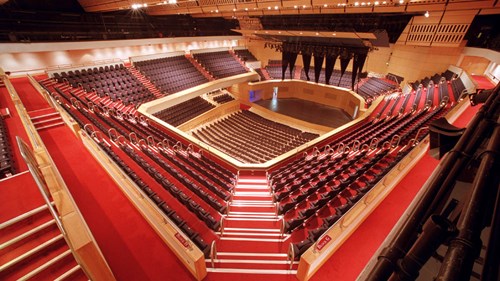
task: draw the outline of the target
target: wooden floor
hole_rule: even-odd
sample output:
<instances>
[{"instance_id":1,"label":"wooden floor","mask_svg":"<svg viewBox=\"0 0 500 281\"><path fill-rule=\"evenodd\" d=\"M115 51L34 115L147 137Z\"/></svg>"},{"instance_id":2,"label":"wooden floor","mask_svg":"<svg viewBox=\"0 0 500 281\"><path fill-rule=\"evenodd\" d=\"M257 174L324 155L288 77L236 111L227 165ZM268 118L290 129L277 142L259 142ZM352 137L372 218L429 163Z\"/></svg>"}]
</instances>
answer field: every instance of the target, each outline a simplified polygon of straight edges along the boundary
<instances>
[{"instance_id":1,"label":"wooden floor","mask_svg":"<svg viewBox=\"0 0 500 281\"><path fill-rule=\"evenodd\" d=\"M262 100L255 102L255 103L272 111L311 123L334 128L339 127L353 120L349 115L340 108L332 107L321 104L299 99L291 99Z\"/></svg>"}]
</instances>

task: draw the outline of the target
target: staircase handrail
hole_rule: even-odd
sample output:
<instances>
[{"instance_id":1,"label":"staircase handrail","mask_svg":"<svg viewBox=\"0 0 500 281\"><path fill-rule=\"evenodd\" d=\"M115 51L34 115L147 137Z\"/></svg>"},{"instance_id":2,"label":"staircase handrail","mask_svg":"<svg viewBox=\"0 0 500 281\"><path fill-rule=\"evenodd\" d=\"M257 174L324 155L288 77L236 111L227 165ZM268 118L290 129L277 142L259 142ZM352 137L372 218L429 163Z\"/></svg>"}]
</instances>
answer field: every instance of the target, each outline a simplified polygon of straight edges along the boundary
<instances>
[{"instance_id":1,"label":"staircase handrail","mask_svg":"<svg viewBox=\"0 0 500 281\"><path fill-rule=\"evenodd\" d=\"M287 259L289 262L290 263L289 268L291 270L293 266L293 263L295 259L295 253L293 245L293 243L290 243L287 255Z\"/></svg>"},{"instance_id":2,"label":"staircase handrail","mask_svg":"<svg viewBox=\"0 0 500 281\"><path fill-rule=\"evenodd\" d=\"M215 268L215 259L217 259L217 253L216 244L216 240L213 240L211 244L210 251L210 257L212 268Z\"/></svg>"},{"instance_id":3,"label":"staircase handrail","mask_svg":"<svg viewBox=\"0 0 500 281\"><path fill-rule=\"evenodd\" d=\"M22 157L25 161L27 165L29 170L32 175L39 190L49 210L55 221L57 226L65 238L68 236L64 228L60 219L59 215L52 204L49 198L50 193L41 171L35 158L32 152L26 143L18 136L16 136L16 140Z\"/></svg>"},{"instance_id":4,"label":"staircase handrail","mask_svg":"<svg viewBox=\"0 0 500 281\"><path fill-rule=\"evenodd\" d=\"M429 129L428 128L428 126L425 126L418 129L417 133L414 138L409 141L408 144L408 145L413 146L417 145L419 143L418 138L421 132L421 131Z\"/></svg>"}]
</instances>

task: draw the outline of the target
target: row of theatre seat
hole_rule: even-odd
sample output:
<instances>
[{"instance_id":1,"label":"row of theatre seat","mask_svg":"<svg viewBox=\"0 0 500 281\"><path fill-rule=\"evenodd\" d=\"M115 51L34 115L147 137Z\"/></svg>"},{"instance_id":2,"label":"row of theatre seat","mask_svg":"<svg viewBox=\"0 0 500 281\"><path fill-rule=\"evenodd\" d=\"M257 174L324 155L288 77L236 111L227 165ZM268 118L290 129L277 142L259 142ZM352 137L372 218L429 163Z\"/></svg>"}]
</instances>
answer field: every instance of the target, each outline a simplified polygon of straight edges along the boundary
<instances>
[{"instance_id":1,"label":"row of theatre seat","mask_svg":"<svg viewBox=\"0 0 500 281\"><path fill-rule=\"evenodd\" d=\"M155 85L155 87L167 95L200 85L209 81L185 56L175 56L173 57L169 57L135 62L134 66Z\"/></svg>"},{"instance_id":2,"label":"row of theatre seat","mask_svg":"<svg viewBox=\"0 0 500 281\"><path fill-rule=\"evenodd\" d=\"M367 101L371 102L372 101L379 96L385 94L390 91L394 90L399 86L394 83L387 81L387 80L374 77L370 77L365 79L362 84L355 87L355 91Z\"/></svg>"},{"instance_id":3,"label":"row of theatre seat","mask_svg":"<svg viewBox=\"0 0 500 281\"><path fill-rule=\"evenodd\" d=\"M219 104L222 104L235 100L232 96L226 93L225 94L219 95L213 97L213 100Z\"/></svg>"},{"instance_id":4,"label":"row of theatre seat","mask_svg":"<svg viewBox=\"0 0 500 281\"><path fill-rule=\"evenodd\" d=\"M197 61L201 65L216 79L223 78L235 75L246 73L247 71L241 64L239 61L237 61L229 51L219 51L221 52L198 53L192 55Z\"/></svg>"},{"instance_id":5,"label":"row of theatre seat","mask_svg":"<svg viewBox=\"0 0 500 281\"><path fill-rule=\"evenodd\" d=\"M136 105L153 100L155 97L130 71L121 64L115 66L95 68L85 70L85 69L59 73L54 73L54 78L58 83L65 82L73 88L81 87L87 93L94 93L101 98L108 97L114 102L119 100L125 105L133 104Z\"/></svg>"},{"instance_id":6,"label":"row of theatre seat","mask_svg":"<svg viewBox=\"0 0 500 281\"><path fill-rule=\"evenodd\" d=\"M440 74L437 73L430 77L425 77L424 79L418 80L410 84L415 91L419 86L421 83L426 88L431 81L435 84L437 84L443 79L447 81L451 81L452 79L456 78L456 74L450 70L446 70L446 71Z\"/></svg>"},{"instance_id":7,"label":"row of theatre seat","mask_svg":"<svg viewBox=\"0 0 500 281\"><path fill-rule=\"evenodd\" d=\"M247 62L251 62L258 61L258 59L247 49L241 49L239 50L234 50L235 53L242 61Z\"/></svg>"},{"instance_id":8,"label":"row of theatre seat","mask_svg":"<svg viewBox=\"0 0 500 281\"><path fill-rule=\"evenodd\" d=\"M296 257L300 256L307 249L367 192L396 164L411 150L410 140L416 137L418 130L433 120L442 116L449 110L448 105L443 103L433 108L428 107L416 111L412 110L402 112L394 107L394 114L369 118L354 125L333 137L328 145L323 147L324 153L306 157L300 157L269 172L268 175L274 199L277 203L279 213L283 215L285 220L284 230L291 234ZM391 100L387 100L378 106L383 108L397 104L406 109L406 103L398 103ZM418 140L424 139L426 131L418 136ZM438 90L431 93L439 95ZM394 140L399 140L399 147Z\"/></svg>"},{"instance_id":9,"label":"row of theatre seat","mask_svg":"<svg viewBox=\"0 0 500 281\"><path fill-rule=\"evenodd\" d=\"M176 151L172 149L159 149L153 150L144 146L139 146L139 150L133 149L130 145L122 144L118 141L120 149L158 184L154 186L148 185L156 194L168 192L167 199L174 198L186 208L179 213L187 210L192 213L209 228L215 231L220 227L219 221L221 214L225 212L228 199L236 181L236 175L203 155L197 155L192 152ZM157 142L170 137L156 130L154 126L141 123L140 120L120 119L120 117L112 114L108 117L102 109L95 108L93 112L87 109L81 108L77 110L64 105L68 111L82 127L86 124L92 124L102 132L107 132L111 127L121 134L125 136L133 132L140 138L144 139L150 136ZM69 93L56 88L56 92L66 100L67 105L72 97ZM131 170L121 167L136 183L137 168ZM186 225L182 230L198 244L195 240L202 238L191 235L192 231ZM148 194L151 199L162 208L161 202ZM163 191L157 190L157 186L161 186ZM203 245L197 245L204 251ZM164 176L162 171L168 171ZM163 210L167 215L170 213ZM168 142L173 143L173 139Z\"/></svg>"},{"instance_id":10,"label":"row of theatre seat","mask_svg":"<svg viewBox=\"0 0 500 281\"><path fill-rule=\"evenodd\" d=\"M15 172L13 152L9 138L8 131L4 118L0 116L0 180L7 176L15 174Z\"/></svg>"},{"instance_id":11,"label":"row of theatre seat","mask_svg":"<svg viewBox=\"0 0 500 281\"><path fill-rule=\"evenodd\" d=\"M148 198L157 205L162 212L192 241L194 242L199 249L203 251L205 256L209 257L209 246L198 233L194 231L176 211L171 207L155 192L131 169L121 157L112 150L111 146L106 145L104 142L100 142L100 146L107 155L127 174L146 196ZM128 153L138 162L146 166L147 162L143 161L132 151L127 150ZM172 184L167 181L166 180L163 186L165 188L175 188Z\"/></svg>"},{"instance_id":12,"label":"row of theatre seat","mask_svg":"<svg viewBox=\"0 0 500 281\"><path fill-rule=\"evenodd\" d=\"M317 137L319 135L300 131L280 123L269 120L247 110L242 110L212 124L193 131L193 136L203 141L233 157L245 163L262 163L268 161L305 143Z\"/></svg>"},{"instance_id":13,"label":"row of theatre seat","mask_svg":"<svg viewBox=\"0 0 500 281\"><path fill-rule=\"evenodd\" d=\"M154 116L176 127L206 112L216 107L215 106L203 98L199 96L178 104L161 110L157 112L153 113Z\"/></svg>"}]
</instances>

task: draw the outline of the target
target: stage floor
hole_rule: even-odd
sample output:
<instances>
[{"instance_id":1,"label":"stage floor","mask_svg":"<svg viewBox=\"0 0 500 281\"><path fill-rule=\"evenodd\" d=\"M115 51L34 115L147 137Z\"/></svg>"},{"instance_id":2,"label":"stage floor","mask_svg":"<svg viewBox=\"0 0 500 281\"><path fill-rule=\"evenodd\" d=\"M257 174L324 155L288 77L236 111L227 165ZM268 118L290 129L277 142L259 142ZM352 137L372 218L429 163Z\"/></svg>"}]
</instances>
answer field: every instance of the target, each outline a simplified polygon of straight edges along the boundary
<instances>
[{"instance_id":1,"label":"stage floor","mask_svg":"<svg viewBox=\"0 0 500 281\"><path fill-rule=\"evenodd\" d=\"M353 120L346 112L339 108L324 105L304 100L291 98L293 99L260 100L255 103L272 111L311 123L329 127L336 128Z\"/></svg>"}]
</instances>

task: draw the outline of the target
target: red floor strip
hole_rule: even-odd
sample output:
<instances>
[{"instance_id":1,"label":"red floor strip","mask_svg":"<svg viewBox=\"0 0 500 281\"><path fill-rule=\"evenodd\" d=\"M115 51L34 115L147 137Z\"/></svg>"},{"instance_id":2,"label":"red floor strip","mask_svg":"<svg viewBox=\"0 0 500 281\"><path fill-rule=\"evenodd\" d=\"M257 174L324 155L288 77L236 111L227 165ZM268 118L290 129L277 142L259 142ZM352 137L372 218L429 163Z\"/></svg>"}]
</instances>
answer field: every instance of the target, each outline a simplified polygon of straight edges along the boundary
<instances>
[{"instance_id":1,"label":"red floor strip","mask_svg":"<svg viewBox=\"0 0 500 281\"><path fill-rule=\"evenodd\" d=\"M35 90L26 76L21 78L17 78L11 79L11 82L15 88L17 93L24 105L27 111L31 111L48 108L49 106L48 102L44 99L42 95Z\"/></svg>"}]
</instances>

